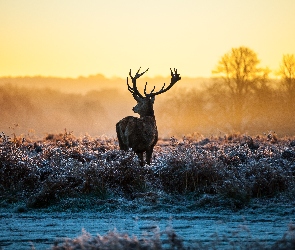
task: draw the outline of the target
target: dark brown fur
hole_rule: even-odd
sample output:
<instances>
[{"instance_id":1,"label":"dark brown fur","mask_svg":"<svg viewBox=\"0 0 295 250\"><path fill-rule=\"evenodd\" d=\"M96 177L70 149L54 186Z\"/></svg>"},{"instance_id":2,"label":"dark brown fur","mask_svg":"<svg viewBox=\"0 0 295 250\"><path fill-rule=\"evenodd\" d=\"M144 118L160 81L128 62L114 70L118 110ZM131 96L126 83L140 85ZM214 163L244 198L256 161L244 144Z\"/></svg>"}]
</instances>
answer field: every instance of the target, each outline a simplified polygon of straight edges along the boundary
<instances>
[{"instance_id":1,"label":"dark brown fur","mask_svg":"<svg viewBox=\"0 0 295 250\"><path fill-rule=\"evenodd\" d=\"M141 118L131 117L133 116L128 116L119 121L116 125L116 130L119 142L120 149L126 151L130 148L137 154L141 162L141 165L144 165L143 154L146 151L146 158L147 164L150 164L152 155L153 149L157 142L158 138L158 134L155 117L153 116L146 116Z\"/></svg>"}]
</instances>

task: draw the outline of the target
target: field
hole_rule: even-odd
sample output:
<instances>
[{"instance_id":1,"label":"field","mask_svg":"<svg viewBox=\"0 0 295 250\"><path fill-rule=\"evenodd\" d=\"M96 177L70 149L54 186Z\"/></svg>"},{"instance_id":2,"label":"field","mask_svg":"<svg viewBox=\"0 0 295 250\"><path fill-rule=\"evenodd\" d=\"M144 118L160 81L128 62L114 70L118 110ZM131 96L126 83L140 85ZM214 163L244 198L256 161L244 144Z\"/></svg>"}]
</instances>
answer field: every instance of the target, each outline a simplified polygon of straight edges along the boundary
<instances>
[{"instance_id":1,"label":"field","mask_svg":"<svg viewBox=\"0 0 295 250\"><path fill-rule=\"evenodd\" d=\"M49 134L42 140L14 136L10 138L4 134L1 135L0 150L0 205L3 222L8 213L26 214L37 211L45 214L49 212L58 214L62 212L73 213L88 212L111 213L121 211L131 214L158 212L178 214L183 213L193 213L226 211L234 216L241 211L254 211L256 207L267 213L269 206L282 208L287 217L294 215L295 181L295 138L278 138L274 132L261 136L251 137L247 135L234 134L221 137L206 138L200 135L196 135L179 139L173 137L167 140L160 140L154 150L152 165L140 167L138 158L132 151L126 152L120 151L116 139L102 136L96 138L88 136L78 138L66 131L60 134ZM172 229L159 232L150 238L137 239L119 232L111 231L102 236L93 237L86 233L78 238L59 243L51 249L82 249L81 245L98 249L118 249L119 245L123 249L160 249L164 248L185 249L189 246ZM294 226L290 224L288 232L270 245L255 242L247 245L238 244L237 248L278 249L289 249L295 246ZM209 249L216 247L221 241L214 241ZM199 244L200 250L207 247Z\"/></svg>"}]
</instances>

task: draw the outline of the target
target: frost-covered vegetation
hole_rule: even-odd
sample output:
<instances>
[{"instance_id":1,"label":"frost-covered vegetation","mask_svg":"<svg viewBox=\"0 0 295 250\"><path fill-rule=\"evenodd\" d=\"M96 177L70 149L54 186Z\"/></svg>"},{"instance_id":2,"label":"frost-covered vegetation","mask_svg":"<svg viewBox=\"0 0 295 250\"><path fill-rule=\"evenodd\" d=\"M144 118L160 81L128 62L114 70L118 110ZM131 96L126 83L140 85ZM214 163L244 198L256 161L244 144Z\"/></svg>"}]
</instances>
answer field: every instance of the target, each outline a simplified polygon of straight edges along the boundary
<instances>
[{"instance_id":1,"label":"frost-covered vegetation","mask_svg":"<svg viewBox=\"0 0 295 250\"><path fill-rule=\"evenodd\" d=\"M174 249L180 250L199 249L222 249L259 250L273 249L278 250L294 249L295 245L295 228L292 224L281 239L276 242L271 246L267 246L263 243L256 239L249 238L247 242L239 242L230 240L225 237L221 237L217 235L212 236L212 241L204 243L196 241L188 245L184 244L183 240L171 229L168 229L162 232L155 232L152 236L139 238L135 236L130 237L128 234L119 233L115 231L111 231L104 235L92 236L84 230L82 235L74 239L68 239L60 244L58 242L51 248L54 250L64 250L97 249L114 250L112 249L125 250L151 250Z\"/></svg>"},{"instance_id":2,"label":"frost-covered vegetation","mask_svg":"<svg viewBox=\"0 0 295 250\"><path fill-rule=\"evenodd\" d=\"M83 234L75 239L67 239L64 243L60 244L56 243L52 249L56 250L69 249L118 249L122 250L124 249L129 250L136 249L140 250L165 249L184 249L183 241L171 230L167 230L163 232L155 232L152 237L137 238L136 236L131 237L127 234L119 233L115 231L111 231L103 236L97 235L99 236L94 237L85 231L84 230ZM163 235L167 237L163 241Z\"/></svg>"},{"instance_id":3,"label":"frost-covered vegetation","mask_svg":"<svg viewBox=\"0 0 295 250\"><path fill-rule=\"evenodd\" d=\"M95 206L99 207L109 203L114 203L113 209L118 209L118 200L125 204L134 200L152 205L185 202L190 209L207 206L214 207L226 207L232 209L240 209L249 204L252 198L271 198L282 197L293 200L295 196L295 140L288 138L279 139L273 134L253 138L249 136L233 135L222 138L191 138L161 140L155 148L151 166L140 167L138 158L132 151L126 152L120 151L116 139L104 137L94 138L87 136L80 138L75 138L70 132L57 135L50 134L44 140L36 141L19 137L9 138L5 134L1 134L0 151L0 206L6 206L16 203L24 204L22 209L51 207L56 204L62 205L64 209L73 207L73 202L77 202L84 208Z\"/></svg>"},{"instance_id":4,"label":"frost-covered vegetation","mask_svg":"<svg viewBox=\"0 0 295 250\"><path fill-rule=\"evenodd\" d=\"M278 138L273 132L263 136L253 137L235 134L219 138L207 138L200 136L194 136L178 139L160 140L154 150L152 165L141 167L138 158L132 151L126 152L120 151L116 139L102 136L98 138L87 136L77 138L66 131L61 134L49 134L42 140L34 140L15 136L11 138L2 133L0 140L0 207L22 212L33 209L50 209L50 211L80 211L90 209L97 211L110 211L127 209L131 211L138 209L142 212L154 209L177 211L184 209L191 211L205 208L238 210L259 202L282 200L293 204L295 193L295 138ZM166 230L149 237L138 238L117 232L110 232L102 236L92 236L86 233L79 237L57 243L52 249L187 249L184 241L173 231ZM210 249L225 244L234 245L240 249L269 249L262 243L249 239L248 243L226 241L219 236L208 245L197 241L192 249ZM294 226L291 225L289 231L273 245L274 249L287 249L294 248Z\"/></svg>"}]
</instances>

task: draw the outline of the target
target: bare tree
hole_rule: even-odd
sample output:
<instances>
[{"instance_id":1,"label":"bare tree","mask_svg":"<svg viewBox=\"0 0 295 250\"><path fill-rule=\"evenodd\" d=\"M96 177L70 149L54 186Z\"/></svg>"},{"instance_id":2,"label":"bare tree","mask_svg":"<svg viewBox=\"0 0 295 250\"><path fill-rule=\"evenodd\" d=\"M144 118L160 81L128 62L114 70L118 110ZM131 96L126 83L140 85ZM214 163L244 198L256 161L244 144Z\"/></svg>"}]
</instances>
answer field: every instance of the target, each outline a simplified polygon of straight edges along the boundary
<instances>
[{"instance_id":1,"label":"bare tree","mask_svg":"<svg viewBox=\"0 0 295 250\"><path fill-rule=\"evenodd\" d=\"M136 84L136 80L149 70L148 69L140 74L140 68L133 78L132 74L130 69L129 75L132 80L132 88L128 83L128 76L127 79L127 84L129 92L131 92L134 98L137 102L137 104L133 109L134 112L139 114L140 118L128 116L119 121L116 125L116 130L119 143L120 149L126 151L130 148L137 154L140 160L142 167L144 164L143 153L146 152L146 163L150 165L153 149L158 139L158 134L155 117L154 113L153 106L155 100L155 96L163 93L169 90L175 83L181 79L180 74L177 73L177 69L174 69L174 73L170 68L171 74L171 81L169 85L165 88L165 82L163 87L158 92L154 92L155 90L155 85L150 93L146 93L147 82L145 85L144 92L144 96L139 92Z\"/></svg>"},{"instance_id":2,"label":"bare tree","mask_svg":"<svg viewBox=\"0 0 295 250\"><path fill-rule=\"evenodd\" d=\"M278 74L280 77L281 75L282 83L287 93L289 99L293 100L293 99L295 96L295 58L293 54L284 54L283 57Z\"/></svg>"},{"instance_id":3,"label":"bare tree","mask_svg":"<svg viewBox=\"0 0 295 250\"><path fill-rule=\"evenodd\" d=\"M260 89L265 87L265 83L268 78L269 69L258 67L259 61L255 52L248 48L243 46L238 48L232 48L230 52L225 54L218 63L217 68L211 72L216 75L220 79L222 84L221 89L227 94L228 102L227 104L230 111L234 130L241 131L245 113L245 105L247 101L249 101L251 94Z\"/></svg>"}]
</instances>

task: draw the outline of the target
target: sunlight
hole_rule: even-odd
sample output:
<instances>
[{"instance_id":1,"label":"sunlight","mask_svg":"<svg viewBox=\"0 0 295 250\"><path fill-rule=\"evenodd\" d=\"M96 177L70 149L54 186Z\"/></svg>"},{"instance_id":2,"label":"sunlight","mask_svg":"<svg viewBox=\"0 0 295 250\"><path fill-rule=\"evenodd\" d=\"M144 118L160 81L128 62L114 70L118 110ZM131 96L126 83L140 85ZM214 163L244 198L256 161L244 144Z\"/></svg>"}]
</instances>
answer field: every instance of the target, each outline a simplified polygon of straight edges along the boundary
<instances>
[{"instance_id":1,"label":"sunlight","mask_svg":"<svg viewBox=\"0 0 295 250\"><path fill-rule=\"evenodd\" d=\"M222 1L214 0L208 2L198 1L191 1L181 2L164 0L160 2L154 0L144 4L134 0L123 2L118 0L109 2L101 1L57 1L41 2L36 0L22 1L13 1L5 0L0 2L0 11L1 33L0 50L2 58L0 62L0 76L32 76L36 75L66 77L75 77L101 73L108 77L124 77L130 68L135 68L139 66L152 68L151 77L159 75L165 76L166 69L173 65L183 71L183 76L192 77L209 77L216 60L229 48L246 45L258 52L264 66L268 66L273 69L278 67L278 61L284 53L295 54L293 45L295 40L292 23L295 23L293 12L295 8L295 2L291 0L280 2L273 0L266 2L261 0L253 2L246 2L226 0Z\"/></svg>"}]
</instances>

